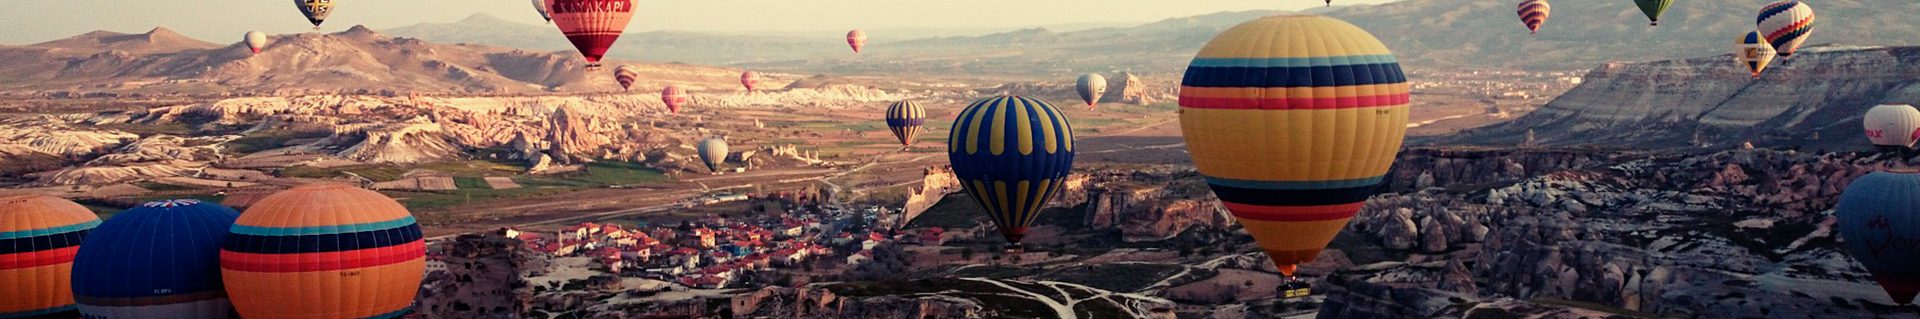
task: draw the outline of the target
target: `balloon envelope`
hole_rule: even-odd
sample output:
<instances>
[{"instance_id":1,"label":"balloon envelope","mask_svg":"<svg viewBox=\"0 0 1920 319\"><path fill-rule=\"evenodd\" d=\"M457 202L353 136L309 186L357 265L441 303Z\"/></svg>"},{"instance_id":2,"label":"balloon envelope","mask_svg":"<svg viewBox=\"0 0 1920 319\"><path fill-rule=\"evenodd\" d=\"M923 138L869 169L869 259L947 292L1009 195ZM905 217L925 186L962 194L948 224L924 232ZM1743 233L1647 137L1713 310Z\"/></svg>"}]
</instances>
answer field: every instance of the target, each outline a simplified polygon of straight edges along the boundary
<instances>
[{"instance_id":1,"label":"balloon envelope","mask_svg":"<svg viewBox=\"0 0 1920 319\"><path fill-rule=\"evenodd\" d=\"M849 45L855 53L860 53L867 40L867 36L862 30L855 29L848 33L846 38Z\"/></svg>"},{"instance_id":2,"label":"balloon envelope","mask_svg":"<svg viewBox=\"0 0 1920 319\"><path fill-rule=\"evenodd\" d=\"M1082 76L1077 80L1076 87L1076 91L1086 105L1091 108L1097 105L1101 98L1105 94L1107 87L1107 81L1105 77L1098 74L1087 74Z\"/></svg>"},{"instance_id":3,"label":"balloon envelope","mask_svg":"<svg viewBox=\"0 0 1920 319\"><path fill-rule=\"evenodd\" d=\"M149 202L119 213L92 231L75 258L73 274L74 293L81 312L88 318L154 318L226 318L233 311L222 284L220 268L220 246L239 213L230 208L197 200L182 199Z\"/></svg>"},{"instance_id":4,"label":"balloon envelope","mask_svg":"<svg viewBox=\"0 0 1920 319\"><path fill-rule=\"evenodd\" d=\"M1659 19L1672 4L1674 0L1634 0L1636 4L1640 9L1650 20L1650 25L1658 26Z\"/></svg>"},{"instance_id":5,"label":"balloon envelope","mask_svg":"<svg viewBox=\"0 0 1920 319\"><path fill-rule=\"evenodd\" d=\"M1010 243L1019 243L1047 203L1062 187L1061 182L1071 171L1074 155L1072 129L1064 113L1042 100L1016 96L1001 96L981 99L961 111L952 126L948 147L948 155L954 171L966 192L984 209Z\"/></svg>"},{"instance_id":6,"label":"balloon envelope","mask_svg":"<svg viewBox=\"0 0 1920 319\"><path fill-rule=\"evenodd\" d=\"M258 31L249 31L243 36L243 40L252 52L258 54L268 43L268 39L265 33Z\"/></svg>"},{"instance_id":7,"label":"balloon envelope","mask_svg":"<svg viewBox=\"0 0 1920 319\"><path fill-rule=\"evenodd\" d=\"M303 15L317 30L322 23L328 18L333 10L336 0L294 0L294 2Z\"/></svg>"},{"instance_id":8,"label":"balloon envelope","mask_svg":"<svg viewBox=\"0 0 1920 319\"><path fill-rule=\"evenodd\" d=\"M531 0L532 4L536 10L536 12L545 20L551 23L552 18L548 9L547 10L547 5L546 0Z\"/></svg>"},{"instance_id":9,"label":"balloon envelope","mask_svg":"<svg viewBox=\"0 0 1920 319\"><path fill-rule=\"evenodd\" d=\"M1198 53L1185 74L1180 95L1180 121L1188 152L1211 189L1285 274L1291 275L1295 265L1313 260L1377 189L1401 147L1409 111L1409 84L1390 50L1366 31L1341 20L1313 15L1289 15L1263 18L1233 27L1219 34Z\"/></svg>"},{"instance_id":10,"label":"balloon envelope","mask_svg":"<svg viewBox=\"0 0 1920 319\"><path fill-rule=\"evenodd\" d=\"M899 101L890 105L886 111L885 120L889 128L903 146L911 146L916 136L922 131L926 117L926 113L924 109L912 101Z\"/></svg>"},{"instance_id":11,"label":"balloon envelope","mask_svg":"<svg viewBox=\"0 0 1920 319\"><path fill-rule=\"evenodd\" d=\"M1757 29L1775 49L1781 57L1791 56L1811 35L1815 22L1815 15L1813 9L1808 4L1798 1L1781 1L1764 6L1761 10L1756 21Z\"/></svg>"},{"instance_id":12,"label":"balloon envelope","mask_svg":"<svg viewBox=\"0 0 1920 319\"><path fill-rule=\"evenodd\" d=\"M686 104L689 99L689 95L681 88L676 85L669 85L662 90L662 101L672 113L676 113L680 110L682 105Z\"/></svg>"},{"instance_id":13,"label":"balloon envelope","mask_svg":"<svg viewBox=\"0 0 1920 319\"><path fill-rule=\"evenodd\" d=\"M702 161L711 172L720 172L719 167L726 159L729 153L728 144L724 139L718 138L708 138L698 143L696 149Z\"/></svg>"},{"instance_id":14,"label":"balloon envelope","mask_svg":"<svg viewBox=\"0 0 1920 319\"><path fill-rule=\"evenodd\" d=\"M1752 77L1758 78L1761 73L1776 56L1776 50L1766 42L1759 32L1751 32L1737 39L1735 46L1735 60L1740 66L1749 70Z\"/></svg>"},{"instance_id":15,"label":"balloon envelope","mask_svg":"<svg viewBox=\"0 0 1920 319\"><path fill-rule=\"evenodd\" d=\"M546 0L547 9L554 23L589 63L589 68L598 66L599 62L625 29L633 16L634 4L632 0Z\"/></svg>"},{"instance_id":16,"label":"balloon envelope","mask_svg":"<svg viewBox=\"0 0 1920 319\"><path fill-rule=\"evenodd\" d=\"M615 68L614 73L615 79L624 90L630 89L633 84L637 82L638 74L636 69L628 65L622 65Z\"/></svg>"},{"instance_id":17,"label":"balloon envelope","mask_svg":"<svg viewBox=\"0 0 1920 319\"><path fill-rule=\"evenodd\" d=\"M43 195L15 195L0 197L0 279L6 279L0 286L0 318L22 318L44 316L52 318L75 317L77 313L70 283L72 263L77 252L90 231L101 223L96 214L82 205L60 198Z\"/></svg>"},{"instance_id":18,"label":"balloon envelope","mask_svg":"<svg viewBox=\"0 0 1920 319\"><path fill-rule=\"evenodd\" d=\"M1550 16L1551 6L1546 0L1525 0L1518 5L1517 12L1522 22L1532 33L1536 33L1539 29Z\"/></svg>"},{"instance_id":19,"label":"balloon envelope","mask_svg":"<svg viewBox=\"0 0 1920 319\"><path fill-rule=\"evenodd\" d=\"M1863 117L1866 135L1873 144L1880 146L1912 147L1915 143L1916 139L1920 139L1920 111L1909 105L1879 105L1870 109Z\"/></svg>"},{"instance_id":20,"label":"balloon envelope","mask_svg":"<svg viewBox=\"0 0 1920 319\"><path fill-rule=\"evenodd\" d=\"M744 71L741 75L741 83L745 88L746 90L751 91L755 90L758 85L761 81L761 77L757 72L749 70L750 71Z\"/></svg>"},{"instance_id":21,"label":"balloon envelope","mask_svg":"<svg viewBox=\"0 0 1920 319\"><path fill-rule=\"evenodd\" d=\"M1834 210L1840 233L1850 256L1867 268L1894 302L1909 305L1920 288L1920 173L1905 171L1901 172L1874 172L1856 179L1846 188Z\"/></svg>"},{"instance_id":22,"label":"balloon envelope","mask_svg":"<svg viewBox=\"0 0 1920 319\"><path fill-rule=\"evenodd\" d=\"M220 264L228 296L239 315L245 318L392 318L407 313L416 296L425 270L423 236L413 217L401 204L379 193L342 184L323 183L299 186L262 198L241 215L230 229L220 252Z\"/></svg>"}]
</instances>

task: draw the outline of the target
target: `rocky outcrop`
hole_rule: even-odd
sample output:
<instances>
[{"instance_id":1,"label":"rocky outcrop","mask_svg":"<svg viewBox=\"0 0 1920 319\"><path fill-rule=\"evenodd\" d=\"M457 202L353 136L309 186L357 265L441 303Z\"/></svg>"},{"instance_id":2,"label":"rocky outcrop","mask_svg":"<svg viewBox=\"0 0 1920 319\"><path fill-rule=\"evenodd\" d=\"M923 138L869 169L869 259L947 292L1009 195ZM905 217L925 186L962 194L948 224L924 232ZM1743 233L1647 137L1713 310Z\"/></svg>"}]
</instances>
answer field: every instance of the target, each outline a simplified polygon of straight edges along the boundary
<instances>
[{"instance_id":1,"label":"rocky outcrop","mask_svg":"<svg viewBox=\"0 0 1920 319\"><path fill-rule=\"evenodd\" d=\"M599 123L595 118L573 111L566 107L561 107L550 116L547 123L549 134L548 142L549 146L548 155L558 162L564 164L580 162L591 159L587 154L598 154L607 143L606 139L595 132Z\"/></svg>"},{"instance_id":2,"label":"rocky outcrop","mask_svg":"<svg viewBox=\"0 0 1920 319\"><path fill-rule=\"evenodd\" d=\"M901 218L897 225L906 225L940 201L946 196L961 191L961 185L949 166L924 168L922 181L920 186L909 187L909 194L902 209Z\"/></svg>"},{"instance_id":3,"label":"rocky outcrop","mask_svg":"<svg viewBox=\"0 0 1920 319\"><path fill-rule=\"evenodd\" d=\"M1169 85L1153 85L1141 79L1131 72L1123 72L1111 82L1119 82L1108 86L1113 88L1102 98L1106 100L1139 105L1150 105L1162 100L1173 98L1177 95L1177 88Z\"/></svg>"},{"instance_id":4,"label":"rocky outcrop","mask_svg":"<svg viewBox=\"0 0 1920 319\"><path fill-rule=\"evenodd\" d=\"M1230 215L1210 196L1180 192L1165 185L1109 183L1101 185L1087 192L1090 201L1088 206L1087 225L1096 228L1112 228L1120 230L1126 241L1147 241L1168 239L1192 227L1223 227L1231 222Z\"/></svg>"},{"instance_id":5,"label":"rocky outcrop","mask_svg":"<svg viewBox=\"0 0 1920 319\"><path fill-rule=\"evenodd\" d=\"M1790 146L1810 149L1859 150L1872 146L1859 131L1859 115L1877 104L1911 104L1920 96L1920 47L1867 47L1823 46L1805 48L1788 60L1778 61L1759 79L1751 79L1724 55L1691 59L1636 63L1610 63L1594 69L1584 77L1584 82L1536 111L1514 121L1433 140L1442 143L1475 143L1487 145L1513 145L1524 142L1525 132L1532 129L1539 145L1609 145L1645 148L1736 148L1749 141L1760 148Z\"/></svg>"},{"instance_id":6,"label":"rocky outcrop","mask_svg":"<svg viewBox=\"0 0 1920 319\"><path fill-rule=\"evenodd\" d=\"M335 154L341 157L368 163L405 164L431 162L455 158L462 156L462 149L446 140L443 128L438 124L419 121L379 125L351 126L320 143L334 146L354 143Z\"/></svg>"},{"instance_id":7,"label":"rocky outcrop","mask_svg":"<svg viewBox=\"0 0 1920 319\"><path fill-rule=\"evenodd\" d=\"M222 158L218 144L234 138L227 136L222 136L187 138L169 135L153 135L115 149L113 153L97 157L85 165L92 166L122 165L145 162L179 161L202 162L218 160Z\"/></svg>"},{"instance_id":8,"label":"rocky outcrop","mask_svg":"<svg viewBox=\"0 0 1920 319\"><path fill-rule=\"evenodd\" d=\"M541 254L524 249L520 240L489 233L462 235L435 247L446 270L430 272L423 284L416 309L420 314L433 318L520 318L529 311L534 292L524 278L547 271L548 261Z\"/></svg>"}]
</instances>

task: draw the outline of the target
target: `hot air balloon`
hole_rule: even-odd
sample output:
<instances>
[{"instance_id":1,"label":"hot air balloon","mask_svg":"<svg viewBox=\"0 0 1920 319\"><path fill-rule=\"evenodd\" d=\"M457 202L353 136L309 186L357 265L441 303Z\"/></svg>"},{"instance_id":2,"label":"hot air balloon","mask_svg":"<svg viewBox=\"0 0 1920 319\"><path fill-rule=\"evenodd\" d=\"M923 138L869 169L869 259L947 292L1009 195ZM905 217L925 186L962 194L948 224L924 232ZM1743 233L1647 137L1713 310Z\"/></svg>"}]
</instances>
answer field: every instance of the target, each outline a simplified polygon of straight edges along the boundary
<instances>
[{"instance_id":1,"label":"hot air balloon","mask_svg":"<svg viewBox=\"0 0 1920 319\"><path fill-rule=\"evenodd\" d=\"M1526 0L1518 4L1517 13L1524 25L1529 29L1531 33L1536 34L1538 30L1550 16L1551 6L1547 0Z\"/></svg>"},{"instance_id":2,"label":"hot air balloon","mask_svg":"<svg viewBox=\"0 0 1920 319\"><path fill-rule=\"evenodd\" d=\"M1776 50L1766 42L1759 32L1750 32L1736 42L1734 55L1736 62L1750 71L1752 77L1758 78L1761 73L1776 56Z\"/></svg>"},{"instance_id":3,"label":"hot air balloon","mask_svg":"<svg viewBox=\"0 0 1920 319\"><path fill-rule=\"evenodd\" d=\"M741 84L749 91L755 90L759 83L762 81L760 75L756 72L750 70L748 71L744 71L741 75Z\"/></svg>"},{"instance_id":4,"label":"hot air balloon","mask_svg":"<svg viewBox=\"0 0 1920 319\"><path fill-rule=\"evenodd\" d=\"M1086 74L1079 78L1076 85L1076 91L1089 109L1094 108L1105 93L1107 88L1107 79L1098 74Z\"/></svg>"},{"instance_id":5,"label":"hot air balloon","mask_svg":"<svg viewBox=\"0 0 1920 319\"><path fill-rule=\"evenodd\" d=\"M639 75L636 69L628 65L622 65L615 68L614 75L616 80L624 90L629 90L632 85L636 82Z\"/></svg>"},{"instance_id":6,"label":"hot air balloon","mask_svg":"<svg viewBox=\"0 0 1920 319\"><path fill-rule=\"evenodd\" d=\"M855 54L860 53L867 40L866 34L862 30L855 29L847 33L847 41Z\"/></svg>"},{"instance_id":7,"label":"hot air balloon","mask_svg":"<svg viewBox=\"0 0 1920 319\"><path fill-rule=\"evenodd\" d=\"M16 195L0 197L0 278L5 280L0 285L0 318L71 318L77 315L70 282L73 259L89 232L101 223L96 214L85 207L64 199L43 195Z\"/></svg>"},{"instance_id":8,"label":"hot air balloon","mask_svg":"<svg viewBox=\"0 0 1920 319\"><path fill-rule=\"evenodd\" d=\"M333 10L335 5L334 0L293 0L300 11L313 26L313 30L319 30L321 25L327 18Z\"/></svg>"},{"instance_id":9,"label":"hot air balloon","mask_svg":"<svg viewBox=\"0 0 1920 319\"><path fill-rule=\"evenodd\" d=\"M540 16L549 23L553 22L552 21L552 17L548 9L547 5L546 0L531 0L532 4Z\"/></svg>"},{"instance_id":10,"label":"hot air balloon","mask_svg":"<svg viewBox=\"0 0 1920 319\"><path fill-rule=\"evenodd\" d=\"M662 100L671 112L676 114L680 110L681 106L687 103L689 99L689 95L681 88L676 85L669 85L662 90Z\"/></svg>"},{"instance_id":11,"label":"hot air balloon","mask_svg":"<svg viewBox=\"0 0 1920 319\"><path fill-rule=\"evenodd\" d=\"M221 244L239 213L227 207L190 199L149 202L117 214L92 231L75 258L73 266L73 290L81 312L87 318L133 319L138 318L226 318L233 311L221 280L220 255Z\"/></svg>"},{"instance_id":12,"label":"hot air balloon","mask_svg":"<svg viewBox=\"0 0 1920 319\"><path fill-rule=\"evenodd\" d=\"M724 139L715 137L706 139L699 142L696 146L696 150L699 156L710 172L719 173L720 171L719 167L726 159L729 154L728 145Z\"/></svg>"},{"instance_id":13,"label":"hot air balloon","mask_svg":"<svg viewBox=\"0 0 1920 319\"><path fill-rule=\"evenodd\" d=\"M336 183L321 183L295 187L261 198L237 219L225 239L220 256L222 275L229 298L240 316L247 318L395 318L408 312L419 288L425 269L423 236L412 215L400 203L376 192Z\"/></svg>"},{"instance_id":14,"label":"hot air balloon","mask_svg":"<svg viewBox=\"0 0 1920 319\"><path fill-rule=\"evenodd\" d=\"M1009 243L1008 250L1019 249L1019 243L1047 203L1063 186L1062 181L1071 170L1074 156L1072 129L1064 113L1042 100L1017 96L1001 96L980 99L960 112L952 126L948 147L948 154L954 173L967 193L983 207Z\"/></svg>"},{"instance_id":15,"label":"hot air balloon","mask_svg":"<svg viewBox=\"0 0 1920 319\"><path fill-rule=\"evenodd\" d=\"M1326 6L1330 7L1331 1L1333 0L1325 0Z\"/></svg>"},{"instance_id":16,"label":"hot air balloon","mask_svg":"<svg viewBox=\"0 0 1920 319\"><path fill-rule=\"evenodd\" d=\"M1216 195L1285 275L1292 276L1297 264L1312 261L1376 191L1401 147L1409 113L1409 84L1391 51L1367 31L1341 20L1313 15L1282 15L1247 22L1224 31L1204 46L1188 67L1180 94L1180 122L1187 147L1196 167Z\"/></svg>"},{"instance_id":17,"label":"hot air balloon","mask_svg":"<svg viewBox=\"0 0 1920 319\"><path fill-rule=\"evenodd\" d=\"M1863 117L1865 132L1870 141L1877 146L1903 149L1912 147L1920 136L1920 111L1909 105L1879 105L1870 109Z\"/></svg>"},{"instance_id":18,"label":"hot air balloon","mask_svg":"<svg viewBox=\"0 0 1920 319\"><path fill-rule=\"evenodd\" d=\"M258 31L249 31L243 36L243 41L254 54L258 54L268 43L268 39L265 33Z\"/></svg>"},{"instance_id":19,"label":"hot air balloon","mask_svg":"<svg viewBox=\"0 0 1920 319\"><path fill-rule=\"evenodd\" d=\"M1797 50L1811 35L1815 21L1815 15L1813 9L1806 3L1791 0L1777 2L1767 5L1761 9L1757 19L1757 29L1783 58L1792 56Z\"/></svg>"},{"instance_id":20,"label":"hot air balloon","mask_svg":"<svg viewBox=\"0 0 1920 319\"><path fill-rule=\"evenodd\" d=\"M1920 171L1907 170L1870 173L1855 180L1844 190L1834 211L1840 232L1849 255L1866 268L1894 302L1900 304L1911 304L1920 288L1920 250L1914 249L1916 242L1920 242Z\"/></svg>"},{"instance_id":21,"label":"hot air balloon","mask_svg":"<svg viewBox=\"0 0 1920 319\"><path fill-rule=\"evenodd\" d=\"M1640 9L1650 20L1650 25L1657 26L1661 15L1669 8L1674 0L1634 0L1636 4Z\"/></svg>"},{"instance_id":22,"label":"hot air balloon","mask_svg":"<svg viewBox=\"0 0 1920 319\"><path fill-rule=\"evenodd\" d=\"M898 139L903 146L911 146L915 138L921 131L927 115L924 109L912 101L899 101L890 105L886 111L885 120L889 128Z\"/></svg>"},{"instance_id":23,"label":"hot air balloon","mask_svg":"<svg viewBox=\"0 0 1920 319\"><path fill-rule=\"evenodd\" d=\"M588 69L596 69L600 66L599 62L627 26L633 15L634 5L632 0L545 0L549 14L552 20L589 63Z\"/></svg>"}]
</instances>

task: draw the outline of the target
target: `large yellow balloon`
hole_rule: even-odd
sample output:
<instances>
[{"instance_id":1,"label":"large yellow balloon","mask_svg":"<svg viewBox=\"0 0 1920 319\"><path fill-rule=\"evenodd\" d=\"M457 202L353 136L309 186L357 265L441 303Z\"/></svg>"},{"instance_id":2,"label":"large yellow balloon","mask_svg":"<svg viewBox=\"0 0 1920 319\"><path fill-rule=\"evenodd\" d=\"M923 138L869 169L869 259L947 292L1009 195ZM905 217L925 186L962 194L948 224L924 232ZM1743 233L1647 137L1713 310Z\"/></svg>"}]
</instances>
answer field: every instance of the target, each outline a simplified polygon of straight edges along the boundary
<instances>
[{"instance_id":1,"label":"large yellow balloon","mask_svg":"<svg viewBox=\"0 0 1920 319\"><path fill-rule=\"evenodd\" d=\"M1405 135L1409 104L1409 86L1397 62L1388 49L1368 32L1341 20L1313 15L1284 15L1247 22L1224 31L1203 48L1190 65L1183 82L1180 100L1182 130L1195 165L1227 208L1287 275L1292 275L1295 265L1313 260L1376 190L1398 152Z\"/></svg>"}]
</instances>

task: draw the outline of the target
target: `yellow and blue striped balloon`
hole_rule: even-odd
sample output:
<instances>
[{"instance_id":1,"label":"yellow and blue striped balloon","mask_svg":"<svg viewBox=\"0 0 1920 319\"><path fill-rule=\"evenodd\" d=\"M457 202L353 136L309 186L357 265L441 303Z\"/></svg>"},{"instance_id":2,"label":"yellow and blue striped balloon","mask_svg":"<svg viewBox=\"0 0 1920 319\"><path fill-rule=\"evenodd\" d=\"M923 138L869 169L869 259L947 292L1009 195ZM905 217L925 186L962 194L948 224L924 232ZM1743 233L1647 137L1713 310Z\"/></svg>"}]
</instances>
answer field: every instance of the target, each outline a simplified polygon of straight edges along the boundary
<instances>
[{"instance_id":1,"label":"yellow and blue striped balloon","mask_svg":"<svg viewBox=\"0 0 1920 319\"><path fill-rule=\"evenodd\" d=\"M890 130L899 140L903 146L911 146L915 138L922 130L927 115L924 109L912 101L899 101L890 105L886 113L885 120Z\"/></svg>"},{"instance_id":2,"label":"yellow and blue striped balloon","mask_svg":"<svg viewBox=\"0 0 1920 319\"><path fill-rule=\"evenodd\" d=\"M1049 199L1061 190L1061 182L1071 171L1074 156L1072 128L1064 113L1043 100L1016 96L1000 96L978 100L960 112L951 129L948 151L953 170L966 192L984 208L1010 243L1018 244Z\"/></svg>"},{"instance_id":3,"label":"yellow and blue striped balloon","mask_svg":"<svg viewBox=\"0 0 1920 319\"><path fill-rule=\"evenodd\" d=\"M1297 264L1311 261L1350 220L1369 196L1374 195L1403 142L1409 111L1409 86L1401 68L1387 47L1366 31L1341 20L1313 15L1271 16L1239 25L1222 32L1200 51L1187 70L1179 99L1182 131L1195 166L1220 200L1288 276Z\"/></svg>"}]
</instances>

